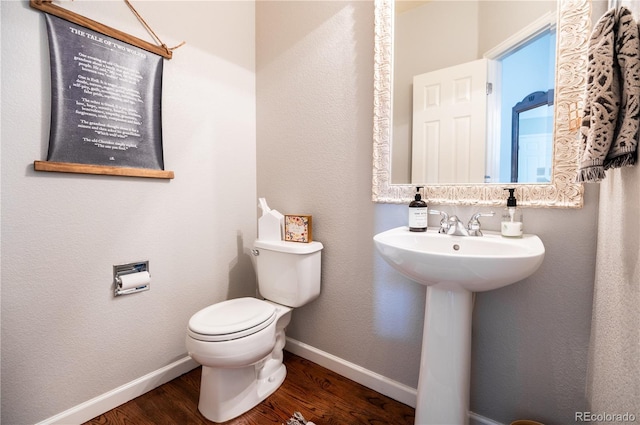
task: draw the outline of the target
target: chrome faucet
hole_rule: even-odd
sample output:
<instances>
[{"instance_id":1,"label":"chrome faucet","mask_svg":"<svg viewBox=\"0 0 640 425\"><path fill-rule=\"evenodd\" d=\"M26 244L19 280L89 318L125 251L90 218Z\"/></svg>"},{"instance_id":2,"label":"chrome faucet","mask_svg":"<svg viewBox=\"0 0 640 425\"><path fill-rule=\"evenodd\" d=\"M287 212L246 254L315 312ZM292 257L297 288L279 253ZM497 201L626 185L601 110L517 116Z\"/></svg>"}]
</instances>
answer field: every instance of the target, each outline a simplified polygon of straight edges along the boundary
<instances>
[{"instance_id":1,"label":"chrome faucet","mask_svg":"<svg viewBox=\"0 0 640 425\"><path fill-rule=\"evenodd\" d=\"M481 217L496 215L493 211L486 213L477 213L472 216L466 227L463 224L456 215L449 216L446 212L432 209L429 209L429 214L439 214L441 217L440 225L438 233L450 235L465 236L482 236L481 225L479 219Z\"/></svg>"},{"instance_id":2,"label":"chrome faucet","mask_svg":"<svg viewBox=\"0 0 640 425\"><path fill-rule=\"evenodd\" d=\"M480 226L479 218L486 216L493 216L496 214L492 211L488 213L477 213L473 215L469 222L467 227L469 236L481 236L483 235L481 231Z\"/></svg>"},{"instance_id":3,"label":"chrome faucet","mask_svg":"<svg viewBox=\"0 0 640 425\"><path fill-rule=\"evenodd\" d=\"M440 227L438 233L445 234L447 234L449 229L449 217L447 213L443 211L433 210L435 209L429 209L428 212L430 214L438 214L441 216Z\"/></svg>"},{"instance_id":4,"label":"chrome faucet","mask_svg":"<svg viewBox=\"0 0 640 425\"><path fill-rule=\"evenodd\" d=\"M463 224L455 214L449 218L448 223L449 227L448 227L447 235L470 236L467 230Z\"/></svg>"}]
</instances>

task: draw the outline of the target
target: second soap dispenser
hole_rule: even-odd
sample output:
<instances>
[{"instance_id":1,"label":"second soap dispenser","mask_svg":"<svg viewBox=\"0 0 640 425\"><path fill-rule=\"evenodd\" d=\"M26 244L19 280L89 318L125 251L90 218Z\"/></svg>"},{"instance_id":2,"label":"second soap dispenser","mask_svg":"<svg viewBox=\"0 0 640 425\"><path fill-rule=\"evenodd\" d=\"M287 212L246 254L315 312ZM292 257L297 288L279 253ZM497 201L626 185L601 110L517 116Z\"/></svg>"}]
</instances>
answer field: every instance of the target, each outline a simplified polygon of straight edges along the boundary
<instances>
[{"instance_id":1,"label":"second soap dispenser","mask_svg":"<svg viewBox=\"0 0 640 425\"><path fill-rule=\"evenodd\" d=\"M514 195L515 188L507 188L503 190L508 190L510 194L507 200L507 205L502 215L501 231L502 236L515 238L523 236L523 218L522 211L517 206L517 201Z\"/></svg>"},{"instance_id":2,"label":"second soap dispenser","mask_svg":"<svg viewBox=\"0 0 640 425\"><path fill-rule=\"evenodd\" d=\"M426 232L428 225L428 207L426 202L422 200L420 192L421 186L417 186L416 189L416 193L414 199L409 205L409 220L408 218L409 226L409 230L415 232Z\"/></svg>"}]
</instances>

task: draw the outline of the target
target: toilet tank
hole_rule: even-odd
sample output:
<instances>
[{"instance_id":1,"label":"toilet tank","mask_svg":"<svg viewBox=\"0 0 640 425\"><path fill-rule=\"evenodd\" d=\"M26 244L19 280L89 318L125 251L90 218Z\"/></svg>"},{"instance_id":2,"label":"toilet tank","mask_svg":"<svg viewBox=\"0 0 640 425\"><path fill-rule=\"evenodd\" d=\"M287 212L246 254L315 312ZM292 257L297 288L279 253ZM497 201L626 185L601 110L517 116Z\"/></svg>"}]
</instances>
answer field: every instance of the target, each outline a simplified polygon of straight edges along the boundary
<instances>
[{"instance_id":1,"label":"toilet tank","mask_svg":"<svg viewBox=\"0 0 640 425\"><path fill-rule=\"evenodd\" d=\"M321 251L323 246L320 242L314 241L307 243L280 241L265 241L255 240L254 245L254 252L259 291L264 298L273 302L291 307L298 307L306 304L318 297L320 290L321 266Z\"/></svg>"}]
</instances>

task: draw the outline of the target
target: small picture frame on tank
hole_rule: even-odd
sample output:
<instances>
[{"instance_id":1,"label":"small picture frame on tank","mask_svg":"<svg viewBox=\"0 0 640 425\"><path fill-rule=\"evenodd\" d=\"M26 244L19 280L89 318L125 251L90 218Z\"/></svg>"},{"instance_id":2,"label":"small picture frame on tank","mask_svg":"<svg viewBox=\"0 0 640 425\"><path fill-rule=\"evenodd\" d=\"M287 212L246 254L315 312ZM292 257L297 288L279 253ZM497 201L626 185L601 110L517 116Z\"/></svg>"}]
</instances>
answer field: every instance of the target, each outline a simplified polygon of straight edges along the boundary
<instances>
[{"instance_id":1,"label":"small picture frame on tank","mask_svg":"<svg viewBox=\"0 0 640 425\"><path fill-rule=\"evenodd\" d=\"M285 229L285 241L308 243L312 241L312 215L285 215L284 219Z\"/></svg>"}]
</instances>

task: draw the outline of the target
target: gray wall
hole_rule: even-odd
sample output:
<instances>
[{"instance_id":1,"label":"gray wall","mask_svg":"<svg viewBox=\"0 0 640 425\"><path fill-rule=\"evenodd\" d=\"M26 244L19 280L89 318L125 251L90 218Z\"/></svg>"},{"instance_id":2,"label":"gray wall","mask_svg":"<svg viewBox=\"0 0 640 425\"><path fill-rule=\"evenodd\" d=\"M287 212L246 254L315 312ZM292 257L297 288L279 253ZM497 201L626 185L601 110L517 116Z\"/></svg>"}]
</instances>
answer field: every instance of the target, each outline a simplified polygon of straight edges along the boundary
<instances>
[{"instance_id":1,"label":"gray wall","mask_svg":"<svg viewBox=\"0 0 640 425\"><path fill-rule=\"evenodd\" d=\"M174 181L136 178L33 172L33 161L46 159L49 132L50 86L47 38L43 14L29 7L27 1L1 1L2 74L2 184L1 188L2 312L2 424L23 425L36 423L186 357L185 338L189 316L207 305L233 296L255 294L255 276L247 252L256 234L255 165L255 97L254 4L249 2L141 2L135 6L169 47L187 41L164 66L163 97L163 137L166 169L175 171ZM63 6L147 40L148 34L123 2L78 2L64 2ZM112 265L149 259L152 279L150 292L113 298Z\"/></svg>"},{"instance_id":2,"label":"gray wall","mask_svg":"<svg viewBox=\"0 0 640 425\"><path fill-rule=\"evenodd\" d=\"M283 213L310 213L314 219L314 238L324 243L322 293L318 300L295 311L288 336L415 388L417 384L425 297L425 289L401 277L387 266L374 251L372 238L375 232L406 224L406 206L371 203L373 16L372 2L282 2L257 2L257 192ZM597 211L597 186L587 187L584 209L525 209L525 231L540 235L548 251L540 270L529 279L497 291L478 295L474 312L471 411L504 423L523 417L537 419L549 425L573 422L574 412L586 409L585 384L593 283ZM441 207L467 219L475 208ZM498 218L483 222L488 229L498 230Z\"/></svg>"},{"instance_id":3,"label":"gray wall","mask_svg":"<svg viewBox=\"0 0 640 425\"><path fill-rule=\"evenodd\" d=\"M256 196L262 196L283 213L313 213L315 238L323 242L323 287L320 299L295 311L289 336L410 386L417 385L425 290L392 271L373 250L372 237L378 231L406 224L406 207L371 203L373 3L357 2L257 2L255 12L251 2L143 2L137 7L170 46L187 41L165 65L163 109L166 166L177 174L171 183L125 178L33 173L31 163L46 156L48 129L48 62L43 17L24 2L1 2L2 54L2 423L15 424L35 423L184 357L184 331L188 318L201 307L231 297L254 293L254 273L246 252L255 234ZM528 280L476 298L471 410L501 422L525 416L541 419L550 425L569 422L575 410L584 410L584 387L594 261L597 186L589 187L582 210L525 210L526 230L540 235L549 252L540 271ZM111 264L149 258L153 279L151 291L114 300L111 293ZM84 14L145 38L145 33L123 4L121 10L109 2L72 2L67 6L84 9ZM472 209L450 209L465 218ZM498 223L488 220L485 226L496 229Z\"/></svg>"}]
</instances>

